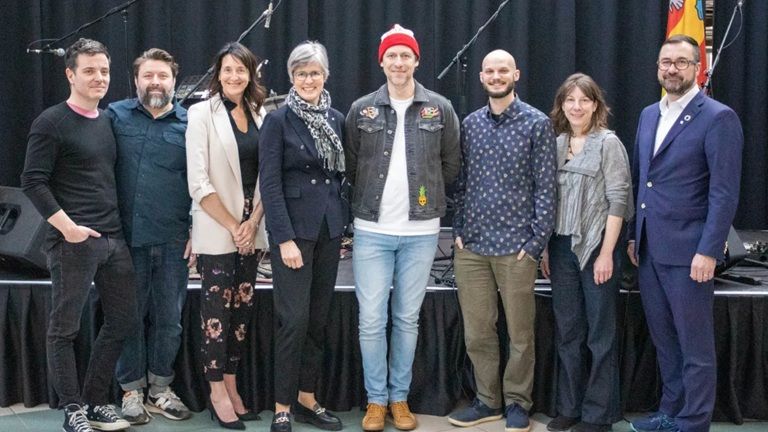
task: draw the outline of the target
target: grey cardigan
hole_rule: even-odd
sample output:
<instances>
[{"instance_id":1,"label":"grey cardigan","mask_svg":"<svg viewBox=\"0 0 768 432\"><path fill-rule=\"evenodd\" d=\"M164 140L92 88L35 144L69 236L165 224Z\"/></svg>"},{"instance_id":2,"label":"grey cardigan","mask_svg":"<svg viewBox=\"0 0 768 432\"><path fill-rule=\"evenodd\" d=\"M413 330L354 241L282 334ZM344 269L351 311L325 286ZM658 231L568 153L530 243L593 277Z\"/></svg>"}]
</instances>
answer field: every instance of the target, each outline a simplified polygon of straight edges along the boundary
<instances>
[{"instance_id":1,"label":"grey cardigan","mask_svg":"<svg viewBox=\"0 0 768 432\"><path fill-rule=\"evenodd\" d=\"M585 267L592 253L601 242L608 215L620 216L625 220L629 219L634 213L631 185L630 167L626 150L616 135L611 130L600 130L590 133L586 138L583 150L569 161L566 160L569 142L569 134L564 133L557 137L558 161L557 181L558 203L555 231L558 235L571 235L571 249L578 258L581 269Z\"/></svg>"}]
</instances>

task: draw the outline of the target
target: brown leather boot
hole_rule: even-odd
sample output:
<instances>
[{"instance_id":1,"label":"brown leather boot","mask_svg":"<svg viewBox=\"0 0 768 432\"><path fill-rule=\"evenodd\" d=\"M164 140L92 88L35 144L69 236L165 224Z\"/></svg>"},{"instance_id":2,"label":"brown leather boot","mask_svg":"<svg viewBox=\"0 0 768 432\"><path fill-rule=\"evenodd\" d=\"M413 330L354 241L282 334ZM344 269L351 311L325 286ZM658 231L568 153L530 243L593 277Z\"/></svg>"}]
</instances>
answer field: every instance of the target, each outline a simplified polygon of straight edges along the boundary
<instances>
[{"instance_id":1,"label":"brown leather boot","mask_svg":"<svg viewBox=\"0 0 768 432\"><path fill-rule=\"evenodd\" d=\"M362 422L362 427L365 432L372 432L383 431L385 424L385 417L387 413L387 406L371 403L370 403L367 406L367 410Z\"/></svg>"},{"instance_id":2,"label":"brown leather boot","mask_svg":"<svg viewBox=\"0 0 768 432\"><path fill-rule=\"evenodd\" d=\"M390 404L389 408L393 419L393 423L396 428L400 430L414 430L417 426L417 420L410 410L407 401L398 401Z\"/></svg>"}]
</instances>

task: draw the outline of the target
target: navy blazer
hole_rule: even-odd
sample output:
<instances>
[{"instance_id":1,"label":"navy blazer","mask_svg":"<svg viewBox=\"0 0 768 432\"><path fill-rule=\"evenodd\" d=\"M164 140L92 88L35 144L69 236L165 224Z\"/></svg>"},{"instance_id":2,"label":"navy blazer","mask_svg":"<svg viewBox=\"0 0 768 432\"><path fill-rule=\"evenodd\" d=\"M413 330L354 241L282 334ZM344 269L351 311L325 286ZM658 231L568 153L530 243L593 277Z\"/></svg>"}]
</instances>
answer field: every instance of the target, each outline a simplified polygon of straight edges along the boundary
<instances>
[{"instance_id":1,"label":"navy blazer","mask_svg":"<svg viewBox=\"0 0 768 432\"><path fill-rule=\"evenodd\" d=\"M632 164L633 186L637 200L635 224L629 236L637 241L635 251L639 253L642 239L648 240L647 248L654 260L663 264L689 266L696 253L723 260L726 239L736 211L739 196L743 135L738 116L728 107L700 93L691 100L668 133L655 156L653 151L660 114L659 102L646 107L640 117L635 144Z\"/></svg>"},{"instance_id":2,"label":"navy blazer","mask_svg":"<svg viewBox=\"0 0 768 432\"><path fill-rule=\"evenodd\" d=\"M348 219L348 208L341 196L341 185L343 173L333 173L324 169L314 141L305 123L285 105L267 115L260 131L259 144L259 172L260 188L270 242L278 244L294 239L317 240L323 218L327 220L331 239L337 237L344 232ZM332 107L328 112L328 123L343 141L344 115Z\"/></svg>"}]
</instances>

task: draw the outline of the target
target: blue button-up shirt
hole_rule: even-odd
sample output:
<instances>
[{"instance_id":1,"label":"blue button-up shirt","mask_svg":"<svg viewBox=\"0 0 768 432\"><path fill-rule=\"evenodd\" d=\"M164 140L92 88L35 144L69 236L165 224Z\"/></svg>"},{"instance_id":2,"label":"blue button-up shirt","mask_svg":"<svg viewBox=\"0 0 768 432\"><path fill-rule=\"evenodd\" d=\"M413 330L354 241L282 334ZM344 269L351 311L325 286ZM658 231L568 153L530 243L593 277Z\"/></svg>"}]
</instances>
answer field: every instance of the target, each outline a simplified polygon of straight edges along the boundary
<instances>
[{"instance_id":1,"label":"blue button-up shirt","mask_svg":"<svg viewBox=\"0 0 768 432\"><path fill-rule=\"evenodd\" d=\"M556 196L556 141L550 120L546 115L515 97L513 103L495 120L488 105L472 113L463 121L461 131L462 162L455 197L454 236L461 236L465 247L475 253L486 256L500 256L518 253L521 249L533 257L539 257L554 227Z\"/></svg>"},{"instance_id":2,"label":"blue button-up shirt","mask_svg":"<svg viewBox=\"0 0 768 432\"><path fill-rule=\"evenodd\" d=\"M129 246L140 247L188 238L191 201L187 185L185 134L187 123L187 110L176 103L173 108L156 119L135 98L109 104L107 114L111 120L117 143L118 154L116 168L117 195L124 232Z\"/></svg>"}]
</instances>

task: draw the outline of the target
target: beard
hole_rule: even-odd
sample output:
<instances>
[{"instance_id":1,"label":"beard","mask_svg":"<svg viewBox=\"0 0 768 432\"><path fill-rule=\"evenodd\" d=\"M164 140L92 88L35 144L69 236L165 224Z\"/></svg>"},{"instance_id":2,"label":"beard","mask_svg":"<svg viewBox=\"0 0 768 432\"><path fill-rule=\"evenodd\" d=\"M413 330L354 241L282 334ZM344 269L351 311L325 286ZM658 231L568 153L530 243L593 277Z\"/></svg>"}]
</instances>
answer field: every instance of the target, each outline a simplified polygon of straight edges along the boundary
<instances>
[{"instance_id":1,"label":"beard","mask_svg":"<svg viewBox=\"0 0 768 432\"><path fill-rule=\"evenodd\" d=\"M506 88L500 91L492 91L489 85L483 82L483 87L487 95L491 98L496 98L501 99L507 96L513 92L515 87L515 81L511 81Z\"/></svg>"},{"instance_id":2,"label":"beard","mask_svg":"<svg viewBox=\"0 0 768 432\"><path fill-rule=\"evenodd\" d=\"M663 76L658 80L663 89L669 94L680 96L684 94L694 86L696 78L695 75L690 80L686 80L680 73L676 77Z\"/></svg>"},{"instance_id":3,"label":"beard","mask_svg":"<svg viewBox=\"0 0 768 432\"><path fill-rule=\"evenodd\" d=\"M159 109L169 105L175 94L174 88L169 91L161 87L156 87L154 88L138 88L138 96L142 105L155 109ZM150 93L151 90L160 90L161 94L159 95Z\"/></svg>"}]
</instances>

